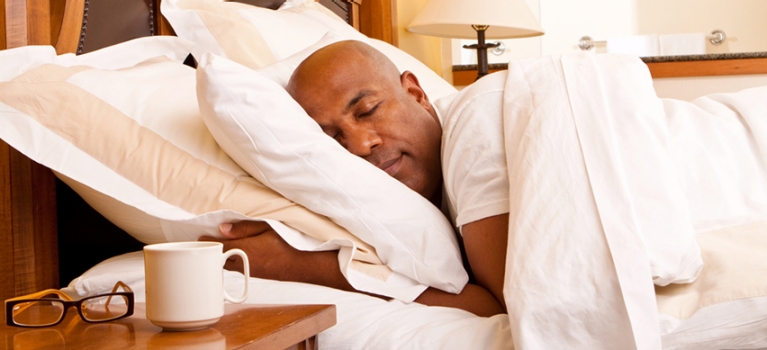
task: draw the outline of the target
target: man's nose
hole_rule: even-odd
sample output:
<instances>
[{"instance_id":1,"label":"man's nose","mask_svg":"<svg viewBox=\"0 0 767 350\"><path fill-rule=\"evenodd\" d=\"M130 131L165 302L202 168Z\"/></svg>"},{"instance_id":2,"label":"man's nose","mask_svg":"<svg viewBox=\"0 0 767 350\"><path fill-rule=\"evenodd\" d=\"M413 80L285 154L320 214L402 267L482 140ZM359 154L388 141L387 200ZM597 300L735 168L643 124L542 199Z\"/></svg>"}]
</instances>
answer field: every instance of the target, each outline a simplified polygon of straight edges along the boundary
<instances>
[{"instance_id":1,"label":"man's nose","mask_svg":"<svg viewBox=\"0 0 767 350\"><path fill-rule=\"evenodd\" d=\"M381 140L377 133L374 130L365 128L356 128L348 133L346 139L346 147L351 153L361 157L365 157L369 156L374 148L381 144Z\"/></svg>"}]
</instances>

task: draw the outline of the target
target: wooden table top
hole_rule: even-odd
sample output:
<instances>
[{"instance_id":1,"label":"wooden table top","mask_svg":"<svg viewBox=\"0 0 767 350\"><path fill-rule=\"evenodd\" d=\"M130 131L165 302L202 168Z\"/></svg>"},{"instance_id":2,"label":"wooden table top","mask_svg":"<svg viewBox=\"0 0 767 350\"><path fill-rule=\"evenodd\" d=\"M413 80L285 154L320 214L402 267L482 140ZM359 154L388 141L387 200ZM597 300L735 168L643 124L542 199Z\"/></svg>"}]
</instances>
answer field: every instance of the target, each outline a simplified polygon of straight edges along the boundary
<instances>
[{"instance_id":1,"label":"wooden table top","mask_svg":"<svg viewBox=\"0 0 767 350\"><path fill-rule=\"evenodd\" d=\"M145 318L145 304L137 302L133 316L110 322L93 324L82 321L74 308L69 310L64 321L57 326L41 328L23 328L0 325L0 343L5 345L0 349L62 349L66 348L103 350L110 349L285 349L312 337L336 324L336 305L272 305L226 304L224 316L215 324L206 329L186 332L173 332L163 331Z\"/></svg>"}]
</instances>

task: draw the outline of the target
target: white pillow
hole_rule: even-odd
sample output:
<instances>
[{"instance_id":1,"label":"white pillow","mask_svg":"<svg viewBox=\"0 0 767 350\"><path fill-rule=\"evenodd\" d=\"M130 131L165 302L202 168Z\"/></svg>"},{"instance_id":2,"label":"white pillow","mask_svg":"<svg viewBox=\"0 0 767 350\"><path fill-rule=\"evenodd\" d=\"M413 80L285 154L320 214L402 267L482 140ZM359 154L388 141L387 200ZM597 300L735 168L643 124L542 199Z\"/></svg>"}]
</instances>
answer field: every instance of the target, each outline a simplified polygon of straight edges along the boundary
<instances>
[{"instance_id":1,"label":"white pillow","mask_svg":"<svg viewBox=\"0 0 767 350\"><path fill-rule=\"evenodd\" d=\"M216 0L167 0L162 2L162 11L176 32L178 36L195 42L194 56L198 58L204 53L209 52L222 56L253 69L260 68L302 52L329 33L336 35L339 40L359 40L368 43L389 57L401 71L409 70L417 76L422 87L432 102L457 90L424 64L403 51L383 41L367 38L325 7L312 0L288 1L277 11L243 4ZM307 57L312 51L302 57Z\"/></svg>"},{"instance_id":2,"label":"white pillow","mask_svg":"<svg viewBox=\"0 0 767 350\"><path fill-rule=\"evenodd\" d=\"M28 46L23 50L0 50L0 62L3 62L3 66L0 70L0 81L7 81L12 79L24 72L44 64L56 62L56 53L53 47L49 46Z\"/></svg>"},{"instance_id":3,"label":"white pillow","mask_svg":"<svg viewBox=\"0 0 767 350\"><path fill-rule=\"evenodd\" d=\"M421 283L455 293L459 292L467 282L467 275L463 267L455 234L451 225L440 211L421 196L373 165L343 149L337 142L323 133L319 127L291 97L285 90L276 83L252 70L222 57L206 54L201 59L198 68L198 99L205 124L225 151L251 175L295 202L328 217L374 247L380 258L393 270Z\"/></svg>"},{"instance_id":4,"label":"white pillow","mask_svg":"<svg viewBox=\"0 0 767 350\"><path fill-rule=\"evenodd\" d=\"M169 36L156 36L154 37L143 37L124 42L118 45L94 51L84 55L65 54L57 55L53 46L27 46L14 49L0 50L0 61L4 62L0 70L0 81L8 81L21 74L45 64L55 64L66 66L83 65L101 69L118 69L132 66L149 58L163 56L176 61L183 61L190 53L194 43L185 39Z\"/></svg>"},{"instance_id":5,"label":"white pillow","mask_svg":"<svg viewBox=\"0 0 767 350\"><path fill-rule=\"evenodd\" d=\"M317 42L283 60L278 61L272 64L257 70L259 74L268 78L280 85L281 87L286 88L293 71L310 55L319 49L336 42L344 40L344 38L334 33L328 32Z\"/></svg>"}]
</instances>

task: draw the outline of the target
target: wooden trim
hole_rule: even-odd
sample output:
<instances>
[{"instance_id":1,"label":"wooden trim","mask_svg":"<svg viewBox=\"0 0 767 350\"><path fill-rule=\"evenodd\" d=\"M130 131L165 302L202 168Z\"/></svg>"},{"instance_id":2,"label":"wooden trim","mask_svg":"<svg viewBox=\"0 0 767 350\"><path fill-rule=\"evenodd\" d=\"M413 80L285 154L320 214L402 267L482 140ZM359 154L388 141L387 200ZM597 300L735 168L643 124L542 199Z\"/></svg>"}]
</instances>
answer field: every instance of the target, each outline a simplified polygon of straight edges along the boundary
<instances>
[{"instance_id":1,"label":"wooden trim","mask_svg":"<svg viewBox=\"0 0 767 350\"><path fill-rule=\"evenodd\" d=\"M51 0L27 0L27 45L52 45L51 30Z\"/></svg>"},{"instance_id":2,"label":"wooden trim","mask_svg":"<svg viewBox=\"0 0 767 350\"><path fill-rule=\"evenodd\" d=\"M348 4L348 14L349 22L355 29L360 30L360 10L361 0L346 0Z\"/></svg>"},{"instance_id":3,"label":"wooden trim","mask_svg":"<svg viewBox=\"0 0 767 350\"><path fill-rule=\"evenodd\" d=\"M6 48L13 48L28 45L27 36L27 15L26 17L27 5L26 0L5 0L5 9L6 21L5 25L6 35Z\"/></svg>"},{"instance_id":4,"label":"wooden trim","mask_svg":"<svg viewBox=\"0 0 767 350\"><path fill-rule=\"evenodd\" d=\"M453 86L465 86L469 85L475 81L479 71L475 70L453 70ZM494 73L503 69L489 69L489 73Z\"/></svg>"},{"instance_id":5,"label":"wooden trim","mask_svg":"<svg viewBox=\"0 0 767 350\"><path fill-rule=\"evenodd\" d=\"M14 259L13 254L8 254L12 251L13 243L13 224L11 208L11 190L10 167L10 147L0 139L0 247L2 247L2 254L0 254L0 286L0 300L4 300L11 297L15 296L15 285L13 269Z\"/></svg>"},{"instance_id":6,"label":"wooden trim","mask_svg":"<svg viewBox=\"0 0 767 350\"><path fill-rule=\"evenodd\" d=\"M396 0L363 0L360 6L360 31L369 37L385 41L395 46L398 46L397 21L396 11Z\"/></svg>"},{"instance_id":7,"label":"wooden trim","mask_svg":"<svg viewBox=\"0 0 767 350\"><path fill-rule=\"evenodd\" d=\"M60 34L63 23L63 19L65 12L67 1L61 0L50 0L50 31L51 29L50 40L51 44L55 46Z\"/></svg>"},{"instance_id":8,"label":"wooden trim","mask_svg":"<svg viewBox=\"0 0 767 350\"><path fill-rule=\"evenodd\" d=\"M649 69L653 78L684 77L707 76L735 75L752 74L767 74L767 58L751 58L749 59L736 59L696 61L662 62L646 63Z\"/></svg>"},{"instance_id":9,"label":"wooden trim","mask_svg":"<svg viewBox=\"0 0 767 350\"><path fill-rule=\"evenodd\" d=\"M52 171L32 161L0 140L0 244L3 244L5 253L0 256L0 277L3 281L0 285L0 300L44 289L59 288L57 227L56 223L55 182Z\"/></svg>"},{"instance_id":10,"label":"wooden trim","mask_svg":"<svg viewBox=\"0 0 767 350\"><path fill-rule=\"evenodd\" d=\"M767 74L767 58L748 58L744 59L734 59L687 61L663 62L654 62L646 63L653 78L688 77L713 76L738 75L759 74ZM465 86L471 84L475 79L477 74L477 70L453 70L453 86ZM490 73L500 70L498 69L491 69Z\"/></svg>"},{"instance_id":11,"label":"wooden trim","mask_svg":"<svg viewBox=\"0 0 767 350\"><path fill-rule=\"evenodd\" d=\"M6 49L6 36L5 13L5 0L0 0L0 50L2 50Z\"/></svg>"},{"instance_id":12,"label":"wooden trim","mask_svg":"<svg viewBox=\"0 0 767 350\"><path fill-rule=\"evenodd\" d=\"M4 23L3 25L5 37L4 48L12 48L30 45L50 45L52 32L51 27L51 4L50 0L5 0L3 5Z\"/></svg>"},{"instance_id":13,"label":"wooden trim","mask_svg":"<svg viewBox=\"0 0 767 350\"><path fill-rule=\"evenodd\" d=\"M35 283L34 272L36 268L35 263L34 234L33 188L31 176L31 161L11 148L9 157L10 161L11 199L11 207L13 251L13 267L15 283L15 295L27 294L35 291Z\"/></svg>"},{"instance_id":14,"label":"wooden trim","mask_svg":"<svg viewBox=\"0 0 767 350\"><path fill-rule=\"evenodd\" d=\"M154 1L155 15L155 21L156 35L163 35L176 36L176 34L167 20L162 13L160 9L161 4L161 0L150 0Z\"/></svg>"},{"instance_id":15,"label":"wooden trim","mask_svg":"<svg viewBox=\"0 0 767 350\"><path fill-rule=\"evenodd\" d=\"M57 210L56 193L56 178L50 169L30 160L19 153L19 155L29 162L31 166L31 175L33 203L34 231L34 246L35 268L34 272L35 286L32 292L49 288L59 288L60 284L59 271Z\"/></svg>"},{"instance_id":16,"label":"wooden trim","mask_svg":"<svg viewBox=\"0 0 767 350\"><path fill-rule=\"evenodd\" d=\"M85 0L68 0L65 5L61 28L55 46L57 54L72 53L76 53L78 48L82 27L82 19L83 17Z\"/></svg>"}]
</instances>

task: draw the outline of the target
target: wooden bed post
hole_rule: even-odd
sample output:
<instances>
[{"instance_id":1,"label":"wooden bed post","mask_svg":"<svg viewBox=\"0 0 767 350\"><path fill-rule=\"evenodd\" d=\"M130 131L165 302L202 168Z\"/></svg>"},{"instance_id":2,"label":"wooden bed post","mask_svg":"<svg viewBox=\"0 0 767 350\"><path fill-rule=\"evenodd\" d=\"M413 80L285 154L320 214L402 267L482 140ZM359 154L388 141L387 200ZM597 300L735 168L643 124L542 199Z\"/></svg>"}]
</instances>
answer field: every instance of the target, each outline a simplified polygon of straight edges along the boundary
<instances>
[{"instance_id":1,"label":"wooden bed post","mask_svg":"<svg viewBox=\"0 0 767 350\"><path fill-rule=\"evenodd\" d=\"M51 4L50 0L4 0L4 22L5 44L6 48L11 48L29 45L48 45L52 44L51 37ZM29 24L34 22L34 26Z\"/></svg>"},{"instance_id":2,"label":"wooden bed post","mask_svg":"<svg viewBox=\"0 0 767 350\"><path fill-rule=\"evenodd\" d=\"M346 0L348 4L348 14L349 24L359 31L360 27L360 7L362 0Z\"/></svg>"},{"instance_id":3,"label":"wooden bed post","mask_svg":"<svg viewBox=\"0 0 767 350\"><path fill-rule=\"evenodd\" d=\"M55 193L55 177L50 170L29 159L0 140L0 242L4 252L0 257L0 300L48 288L59 288L57 225ZM3 14L3 47L12 48L29 45L52 45L51 16L51 0L4 0L1 13Z\"/></svg>"},{"instance_id":4,"label":"wooden bed post","mask_svg":"<svg viewBox=\"0 0 767 350\"><path fill-rule=\"evenodd\" d=\"M5 13L5 0L0 0L0 50L6 49L7 48L6 43L6 36Z\"/></svg>"},{"instance_id":5,"label":"wooden bed post","mask_svg":"<svg viewBox=\"0 0 767 350\"><path fill-rule=\"evenodd\" d=\"M176 35L174 31L169 23L165 17L160 14L161 12L160 10L161 0L150 0L154 2L154 11L155 31L155 35L169 35L174 36Z\"/></svg>"},{"instance_id":6,"label":"wooden bed post","mask_svg":"<svg viewBox=\"0 0 767 350\"><path fill-rule=\"evenodd\" d=\"M4 252L0 257L0 300L49 288L59 288L57 224L55 194L55 178L50 170L32 161L0 140L0 243Z\"/></svg>"},{"instance_id":7,"label":"wooden bed post","mask_svg":"<svg viewBox=\"0 0 767 350\"><path fill-rule=\"evenodd\" d=\"M359 12L360 33L361 32L369 37L385 41L395 46L398 46L397 21L397 13L396 0L357 0L361 2Z\"/></svg>"}]
</instances>

